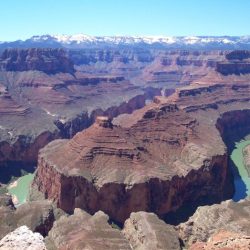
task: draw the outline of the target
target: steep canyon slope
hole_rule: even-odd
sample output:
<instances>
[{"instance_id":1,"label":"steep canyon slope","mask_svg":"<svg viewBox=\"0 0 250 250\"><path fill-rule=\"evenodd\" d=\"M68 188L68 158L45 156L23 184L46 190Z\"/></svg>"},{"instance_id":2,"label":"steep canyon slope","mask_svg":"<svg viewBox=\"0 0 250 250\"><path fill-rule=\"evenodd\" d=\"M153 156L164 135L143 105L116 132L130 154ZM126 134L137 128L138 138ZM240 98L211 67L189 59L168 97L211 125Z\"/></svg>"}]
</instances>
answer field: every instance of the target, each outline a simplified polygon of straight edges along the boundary
<instances>
[{"instance_id":1,"label":"steep canyon slope","mask_svg":"<svg viewBox=\"0 0 250 250\"><path fill-rule=\"evenodd\" d=\"M156 95L169 95L178 86L188 85L197 80L205 77L212 78L216 75L216 63L225 60L226 52L214 51L166 51L158 49L145 49L128 47L122 48L71 50L39 48L21 49L5 49L0 58L0 112L1 116L0 127L0 165L4 166L10 162L16 162L25 166L36 163L38 150L52 140L58 138L70 138L77 132L91 125L99 114L114 117L124 113L130 113L143 106ZM244 78L240 75L239 79Z\"/></svg>"},{"instance_id":2,"label":"steep canyon slope","mask_svg":"<svg viewBox=\"0 0 250 250\"><path fill-rule=\"evenodd\" d=\"M213 72L214 83L210 81L210 77L205 76L189 86L177 89L175 93L168 97L158 97L150 104L130 115L124 115L115 119L114 124L108 117L98 117L94 125L87 129L78 133L70 140L55 140L40 151L38 162L38 167L33 185L45 194L46 198L53 199L57 206L70 213L77 207L81 208L92 214L101 209L113 219L120 222L124 222L132 211L150 211L162 216L183 206L186 202L193 203L205 203L216 202L232 196L233 192L232 180L228 166L228 157L225 142L225 135L228 129L242 128L242 131L250 130L250 85L246 75L238 77L234 75L224 76L217 72Z\"/></svg>"}]
</instances>

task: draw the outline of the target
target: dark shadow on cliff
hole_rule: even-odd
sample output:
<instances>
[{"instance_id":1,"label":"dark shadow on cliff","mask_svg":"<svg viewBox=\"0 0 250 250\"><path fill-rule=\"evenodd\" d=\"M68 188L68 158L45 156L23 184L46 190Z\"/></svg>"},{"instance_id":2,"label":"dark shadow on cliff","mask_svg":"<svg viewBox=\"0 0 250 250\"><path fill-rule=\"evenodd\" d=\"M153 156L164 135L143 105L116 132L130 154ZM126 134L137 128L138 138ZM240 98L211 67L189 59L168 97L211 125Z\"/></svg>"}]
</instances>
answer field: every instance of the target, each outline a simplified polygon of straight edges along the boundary
<instances>
[{"instance_id":1,"label":"dark shadow on cliff","mask_svg":"<svg viewBox=\"0 0 250 250\"><path fill-rule=\"evenodd\" d=\"M0 183L6 184L10 182L13 178L22 176L23 175L26 173L32 173L36 170L35 169L36 164L24 164L20 162L7 162L2 165L0 165Z\"/></svg>"},{"instance_id":2,"label":"dark shadow on cliff","mask_svg":"<svg viewBox=\"0 0 250 250\"><path fill-rule=\"evenodd\" d=\"M209 200L205 197L204 198L196 202L192 202L184 203L183 206L178 209L174 212L171 212L162 217L163 220L168 224L174 225L175 226L181 223L186 222L189 218L189 217L193 215L199 206L210 205L217 203L219 203L219 201L217 202Z\"/></svg>"}]
</instances>

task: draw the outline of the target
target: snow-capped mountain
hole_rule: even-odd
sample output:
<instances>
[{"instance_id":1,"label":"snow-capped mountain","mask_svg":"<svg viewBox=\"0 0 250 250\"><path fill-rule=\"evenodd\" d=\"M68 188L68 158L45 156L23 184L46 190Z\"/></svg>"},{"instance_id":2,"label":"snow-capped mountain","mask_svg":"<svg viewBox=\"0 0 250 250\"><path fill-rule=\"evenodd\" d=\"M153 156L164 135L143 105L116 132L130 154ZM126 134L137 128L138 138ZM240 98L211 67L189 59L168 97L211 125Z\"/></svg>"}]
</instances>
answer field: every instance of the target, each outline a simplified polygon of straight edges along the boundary
<instances>
[{"instance_id":1,"label":"snow-capped mountain","mask_svg":"<svg viewBox=\"0 0 250 250\"><path fill-rule=\"evenodd\" d=\"M184 36L180 37L160 36L92 36L81 34L77 34L75 35L50 35L34 36L24 41L19 40L12 42L4 42L0 43L0 48L9 47L60 47L72 49L75 48L102 47L127 46L138 47L163 48L176 49L250 49L250 36Z\"/></svg>"}]
</instances>

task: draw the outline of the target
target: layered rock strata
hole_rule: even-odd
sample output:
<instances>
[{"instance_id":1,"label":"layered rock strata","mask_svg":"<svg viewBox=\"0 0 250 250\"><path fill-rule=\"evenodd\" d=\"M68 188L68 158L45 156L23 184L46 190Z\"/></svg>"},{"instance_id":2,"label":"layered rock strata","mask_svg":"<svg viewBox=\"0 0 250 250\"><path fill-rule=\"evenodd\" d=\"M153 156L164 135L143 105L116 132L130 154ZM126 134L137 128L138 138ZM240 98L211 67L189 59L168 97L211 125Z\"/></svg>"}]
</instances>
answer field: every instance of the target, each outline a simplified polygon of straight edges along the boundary
<instances>
[{"instance_id":1,"label":"layered rock strata","mask_svg":"<svg viewBox=\"0 0 250 250\"><path fill-rule=\"evenodd\" d=\"M73 64L68 58L64 50L62 49L43 49L32 48L28 49L6 49L2 54L0 58L0 69L7 71L23 71L36 70L45 72L49 74L54 74L59 72L68 73L74 73L74 68Z\"/></svg>"},{"instance_id":2,"label":"layered rock strata","mask_svg":"<svg viewBox=\"0 0 250 250\"><path fill-rule=\"evenodd\" d=\"M224 75L237 74L237 75L244 74L249 74L250 72L250 60L249 51L242 51L238 50L240 51L233 51L227 54L226 57L227 61L219 62L217 64L217 71Z\"/></svg>"},{"instance_id":3,"label":"layered rock strata","mask_svg":"<svg viewBox=\"0 0 250 250\"><path fill-rule=\"evenodd\" d=\"M249 75L234 76L236 75L224 76L216 72L216 63L225 61L226 51L177 51L122 49L117 48L76 50L67 52L60 49L41 49L10 49L3 52L0 61L1 68L0 75L0 112L1 116L0 129L0 171L5 175L8 170L1 167L17 161L19 166L24 165L34 165L37 159L37 151L52 140L58 138L70 138L77 132L90 126L98 115L106 115L112 117L125 113L130 113L137 109L142 107L155 95L169 95L177 86L188 85L194 82L223 82L236 81L245 82L249 80Z\"/></svg>"},{"instance_id":4,"label":"layered rock strata","mask_svg":"<svg viewBox=\"0 0 250 250\"><path fill-rule=\"evenodd\" d=\"M228 157L225 144L222 139L223 128L221 120L224 114L235 113L238 120L231 116L232 124L249 125L241 122L246 118L244 110L249 111L249 94L250 88L249 84L229 84L223 83L211 85L195 85L177 90L175 94L167 98L162 97L156 98L155 102L116 122L121 126L112 125L108 119L103 123L97 120L95 124L88 129L79 133L70 140L56 140L40 151L38 162L38 168L33 184L50 199L54 200L59 208L72 213L75 207L79 207L91 213L101 210L108 214L111 218L123 223L132 211L154 211L157 215L162 216L181 207L187 202L205 203L219 201L233 195L233 189L227 162Z\"/></svg>"}]
</instances>

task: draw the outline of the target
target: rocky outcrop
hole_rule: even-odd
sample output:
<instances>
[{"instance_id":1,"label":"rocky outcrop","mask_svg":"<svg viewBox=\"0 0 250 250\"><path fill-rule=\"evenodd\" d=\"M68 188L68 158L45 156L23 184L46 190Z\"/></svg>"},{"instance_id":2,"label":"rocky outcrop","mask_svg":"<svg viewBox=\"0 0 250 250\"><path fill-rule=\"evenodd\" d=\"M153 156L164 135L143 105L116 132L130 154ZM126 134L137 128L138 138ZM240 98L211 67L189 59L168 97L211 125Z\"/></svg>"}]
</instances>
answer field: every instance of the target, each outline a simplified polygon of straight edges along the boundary
<instances>
[{"instance_id":1,"label":"rocky outcrop","mask_svg":"<svg viewBox=\"0 0 250 250\"><path fill-rule=\"evenodd\" d=\"M16 210L14 207L10 197L6 196L1 196L0 217L0 239L4 237L4 236L18 227L25 225L29 227L33 232L38 232L44 236L46 236L51 228L55 219L61 214L59 210L53 207L52 203L48 201L38 201L28 202L20 206Z\"/></svg>"},{"instance_id":2,"label":"rocky outcrop","mask_svg":"<svg viewBox=\"0 0 250 250\"><path fill-rule=\"evenodd\" d=\"M178 226L179 230L179 235L184 241L187 245L191 245L196 242L205 242L214 234L218 233L220 230L229 231L237 234L250 235L250 224L249 220L250 210L250 203L249 199L238 202L234 202L230 200L217 204L211 206L207 206L199 207L193 216L186 222Z\"/></svg>"},{"instance_id":3,"label":"rocky outcrop","mask_svg":"<svg viewBox=\"0 0 250 250\"><path fill-rule=\"evenodd\" d=\"M68 73L74 73L74 68L73 64L68 58L64 50L60 49L43 49L32 48L28 49L6 49L2 54L0 58L0 69L7 71L26 71L33 70L42 71L49 74L54 74L59 72Z\"/></svg>"},{"instance_id":4,"label":"rocky outcrop","mask_svg":"<svg viewBox=\"0 0 250 250\"><path fill-rule=\"evenodd\" d=\"M247 236L242 234L238 234L226 231L221 231L209 238L208 242L206 243L202 242L198 242L192 245L189 249L190 250L215 250L219 249L238 250L248 250L250 247L250 236Z\"/></svg>"},{"instance_id":5,"label":"rocky outcrop","mask_svg":"<svg viewBox=\"0 0 250 250\"><path fill-rule=\"evenodd\" d=\"M130 218L125 221L124 227L122 232L127 239L134 250L154 249L174 250L180 250L180 244L177 233L172 226L166 224L153 213L140 212L130 214Z\"/></svg>"},{"instance_id":6,"label":"rocky outcrop","mask_svg":"<svg viewBox=\"0 0 250 250\"><path fill-rule=\"evenodd\" d=\"M46 240L46 243L48 250L55 250L53 249L62 250L70 249L83 250L91 249L100 250L116 250L118 249L123 250L127 250L131 249L129 243L123 236L119 230L111 227L108 222L109 219L107 215L100 211L92 216L83 211L79 209L75 209L74 214L67 217L63 216L57 221L55 223Z\"/></svg>"},{"instance_id":7,"label":"rocky outcrop","mask_svg":"<svg viewBox=\"0 0 250 250\"><path fill-rule=\"evenodd\" d=\"M0 241L0 249L5 250L46 250L46 247L44 242L44 238L38 233L33 233L29 228L25 226L21 226L12 232L7 235L2 239Z\"/></svg>"},{"instance_id":8,"label":"rocky outcrop","mask_svg":"<svg viewBox=\"0 0 250 250\"><path fill-rule=\"evenodd\" d=\"M248 236L241 234L234 233L226 231L221 231L216 234L210 237L207 243L202 242L198 242L192 245L189 249L190 250L217 250L221 249L234 250L246 250L250 249L250 236Z\"/></svg>"},{"instance_id":9,"label":"rocky outcrop","mask_svg":"<svg viewBox=\"0 0 250 250\"><path fill-rule=\"evenodd\" d=\"M67 216L63 216L55 222L46 240L46 245L49 250L59 249L93 249L97 250L106 249L108 250L113 249L129 249L137 250L141 249L170 250L181 249L177 233L172 226L166 224L155 215L151 213L140 212L132 213L130 217L126 222L122 231L114 222L110 221L107 215L100 211L97 212L92 216L80 209L75 209L73 215Z\"/></svg>"}]
</instances>

